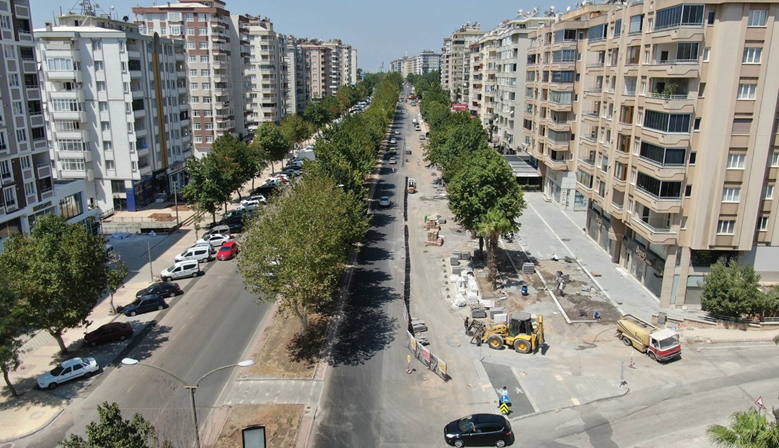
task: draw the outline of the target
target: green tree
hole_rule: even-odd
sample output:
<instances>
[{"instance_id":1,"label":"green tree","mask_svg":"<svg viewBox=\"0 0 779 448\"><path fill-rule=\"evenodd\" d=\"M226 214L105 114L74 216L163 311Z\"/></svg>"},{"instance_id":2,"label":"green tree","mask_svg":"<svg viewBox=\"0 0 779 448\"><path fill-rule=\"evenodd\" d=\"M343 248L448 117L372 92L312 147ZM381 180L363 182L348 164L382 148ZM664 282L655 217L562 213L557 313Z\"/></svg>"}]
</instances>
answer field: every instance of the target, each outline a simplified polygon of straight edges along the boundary
<instances>
[{"instance_id":1,"label":"green tree","mask_svg":"<svg viewBox=\"0 0 779 448\"><path fill-rule=\"evenodd\" d=\"M729 426L713 425L707 429L708 438L717 445L730 448L779 448L779 411L775 407L771 412L771 422L766 415L758 409L751 408L746 411L739 411L731 415Z\"/></svg>"},{"instance_id":2,"label":"green tree","mask_svg":"<svg viewBox=\"0 0 779 448\"><path fill-rule=\"evenodd\" d=\"M288 152L290 144L282 133L279 126L272 122L264 122L257 130L253 143L255 144L265 152L268 161L270 161L272 170L274 161L281 161Z\"/></svg>"},{"instance_id":3,"label":"green tree","mask_svg":"<svg viewBox=\"0 0 779 448\"><path fill-rule=\"evenodd\" d=\"M77 435L71 435L61 443L64 448L172 448L172 444L168 441L158 442L156 428L140 414L136 413L131 420L124 420L117 403L106 402L98 406L99 421L89 423L86 430L87 439Z\"/></svg>"},{"instance_id":4,"label":"green tree","mask_svg":"<svg viewBox=\"0 0 779 448\"><path fill-rule=\"evenodd\" d=\"M24 322L23 309L16 296L10 293L8 287L3 280L0 280L0 369L3 374L4 380L11 393L15 398L18 394L10 379L9 373L14 371L19 367L20 363L19 355L22 344L20 337L20 329L24 328Z\"/></svg>"},{"instance_id":5,"label":"green tree","mask_svg":"<svg viewBox=\"0 0 779 448\"><path fill-rule=\"evenodd\" d=\"M238 266L248 290L259 295L259 300L270 302L279 301L281 314L296 316L300 320L302 328L301 335L305 337L308 326L308 313L319 309L332 302L345 266L347 256L353 244L361 239L367 230L367 220L364 214L363 202L351 194L346 193L329 177L308 172L283 195L273 199L265 209L262 219L253 221L246 233Z\"/></svg>"},{"instance_id":6,"label":"green tree","mask_svg":"<svg viewBox=\"0 0 779 448\"><path fill-rule=\"evenodd\" d=\"M478 225L478 234L482 237L486 238L487 244L488 266L488 278L492 286L493 290L497 289L497 280L498 276L497 261L498 242L500 236L515 229L517 225L507 218L505 212L497 208L494 208L489 210L484 218Z\"/></svg>"},{"instance_id":7,"label":"green tree","mask_svg":"<svg viewBox=\"0 0 779 448\"><path fill-rule=\"evenodd\" d=\"M343 104L338 98L331 96L322 99L321 106L325 108L330 116L331 120L342 115L346 108L345 108Z\"/></svg>"},{"instance_id":8,"label":"green tree","mask_svg":"<svg viewBox=\"0 0 779 448\"><path fill-rule=\"evenodd\" d=\"M125 264L120 260L111 263L107 278L107 285L110 295L110 314L116 314L117 312L114 303L114 294L124 282L128 274L128 270Z\"/></svg>"},{"instance_id":9,"label":"green tree","mask_svg":"<svg viewBox=\"0 0 779 448\"><path fill-rule=\"evenodd\" d=\"M207 163L213 164L213 170L219 170L219 174L222 178L227 190L223 192L225 197L222 201L226 208L226 203L230 200L232 192L237 192L240 199L243 185L257 170L257 162L252 155L246 144L231 134L224 134L216 139L209 154Z\"/></svg>"},{"instance_id":10,"label":"green tree","mask_svg":"<svg viewBox=\"0 0 779 448\"><path fill-rule=\"evenodd\" d=\"M481 149L472 153L468 157L468 163L462 163L457 171L453 174L452 179L447 188L450 210L455 214L455 219L474 234L479 224L484 220L489 210L494 209L500 210L508 220L518 226L516 221L521 215L526 206L521 189L517 183L511 168L502 156L490 149ZM517 227L510 230L516 231Z\"/></svg>"},{"instance_id":11,"label":"green tree","mask_svg":"<svg viewBox=\"0 0 779 448\"><path fill-rule=\"evenodd\" d=\"M283 120L280 129L282 134L289 144L294 144L302 142L312 134L313 130L310 123L307 123L299 114L292 114L286 116Z\"/></svg>"},{"instance_id":12,"label":"green tree","mask_svg":"<svg viewBox=\"0 0 779 448\"><path fill-rule=\"evenodd\" d=\"M30 235L15 234L7 240L0 258L0 269L3 273L8 290L20 299L28 328L46 330L57 342L62 353L68 352L62 338L63 330L87 324L87 319L101 295L108 287L108 268L102 235L92 235L83 224L68 224L65 219L55 215L47 215L37 219Z\"/></svg>"},{"instance_id":13,"label":"green tree","mask_svg":"<svg viewBox=\"0 0 779 448\"><path fill-rule=\"evenodd\" d=\"M310 101L304 112L304 118L309 122L313 124L316 128L320 128L331 121L333 117L328 109L321 100L319 101Z\"/></svg>"},{"instance_id":14,"label":"green tree","mask_svg":"<svg viewBox=\"0 0 779 448\"><path fill-rule=\"evenodd\" d=\"M209 213L215 223L216 213L219 209L220 205L229 200L233 185L229 173L223 170L218 159L210 154L201 159L192 157L187 160L186 166L189 182L181 191L186 201L197 210Z\"/></svg>"},{"instance_id":15,"label":"green tree","mask_svg":"<svg viewBox=\"0 0 779 448\"><path fill-rule=\"evenodd\" d=\"M762 318L772 305L767 295L760 290L760 277L751 265L740 266L734 259L726 266L719 261L711 266L711 272L705 276L702 285L702 309L715 315L734 317L742 317L746 315Z\"/></svg>"}]
</instances>

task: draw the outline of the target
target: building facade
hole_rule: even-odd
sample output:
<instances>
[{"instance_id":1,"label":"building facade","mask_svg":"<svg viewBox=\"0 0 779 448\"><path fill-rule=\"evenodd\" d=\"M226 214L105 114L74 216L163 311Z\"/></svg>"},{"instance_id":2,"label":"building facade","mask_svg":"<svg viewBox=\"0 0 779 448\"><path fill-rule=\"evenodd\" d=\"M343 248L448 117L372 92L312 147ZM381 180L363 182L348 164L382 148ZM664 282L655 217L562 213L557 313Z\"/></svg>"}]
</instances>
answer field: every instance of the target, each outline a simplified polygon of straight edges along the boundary
<instances>
[{"instance_id":1,"label":"building facade","mask_svg":"<svg viewBox=\"0 0 779 448\"><path fill-rule=\"evenodd\" d=\"M676 0L642 3L589 5L562 15L554 25L533 31L527 57L523 132L528 152L536 158L548 195L565 206L573 201L587 210L587 233L621 266L661 300L661 308L701 305L701 282L713 262L733 259L753 266L766 282L779 281L779 225L775 187L779 169L779 140L777 126L779 59L775 23L777 4L768 2L684 3Z\"/></svg>"},{"instance_id":2,"label":"building facade","mask_svg":"<svg viewBox=\"0 0 779 448\"><path fill-rule=\"evenodd\" d=\"M94 15L71 14L59 17L57 26L50 25L37 32L38 54L41 64L41 81L50 155L55 164L53 174L57 180L85 179L90 206L103 210L134 210L153 201L160 194L167 195L184 185L184 161L192 154L183 42L139 34L137 25Z\"/></svg>"},{"instance_id":3,"label":"building facade","mask_svg":"<svg viewBox=\"0 0 779 448\"><path fill-rule=\"evenodd\" d=\"M249 96L247 107L251 113L251 122L248 128L251 134L263 123L269 121L280 124L282 119L287 112L287 92L289 88L288 69L286 59L286 39L274 31L272 22L266 17L250 17L248 24L250 50L247 91Z\"/></svg>"},{"instance_id":4,"label":"building facade","mask_svg":"<svg viewBox=\"0 0 779 448\"><path fill-rule=\"evenodd\" d=\"M412 58L412 74L421 75L434 71L440 71L441 59L440 61L441 55L436 53L432 50L423 50L420 55L418 55Z\"/></svg>"},{"instance_id":5,"label":"building facade","mask_svg":"<svg viewBox=\"0 0 779 448\"><path fill-rule=\"evenodd\" d=\"M470 46L477 42L479 38L485 34L478 23L472 25L468 23L460 27L444 40L441 59L441 83L443 89L449 91L451 99L456 102L468 101L470 84Z\"/></svg>"},{"instance_id":6,"label":"building facade","mask_svg":"<svg viewBox=\"0 0 779 448\"><path fill-rule=\"evenodd\" d=\"M197 158L209 153L215 139L224 134L232 134L244 138L248 132L244 126L238 128L238 124L246 124L250 115L246 109L244 92L235 88L234 83L241 83L244 76L243 70L249 57L247 18L237 18L234 22L229 11L225 9L225 3L220 0L185 0L181 2L133 8L136 23L142 34L152 35L156 33L163 37L185 40L187 76L190 93L190 104L194 153Z\"/></svg>"}]
</instances>

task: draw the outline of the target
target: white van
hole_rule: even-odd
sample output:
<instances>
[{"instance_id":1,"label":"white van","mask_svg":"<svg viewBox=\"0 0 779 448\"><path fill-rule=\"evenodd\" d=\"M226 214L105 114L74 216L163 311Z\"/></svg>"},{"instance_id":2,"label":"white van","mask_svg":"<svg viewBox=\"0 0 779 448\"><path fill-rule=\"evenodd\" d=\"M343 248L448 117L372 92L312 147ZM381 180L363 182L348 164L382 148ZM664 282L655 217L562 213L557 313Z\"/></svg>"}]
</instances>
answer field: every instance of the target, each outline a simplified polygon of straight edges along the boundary
<instances>
[{"instance_id":1,"label":"white van","mask_svg":"<svg viewBox=\"0 0 779 448\"><path fill-rule=\"evenodd\" d=\"M187 277L197 277L200 273L199 262L192 260L177 262L172 266L162 271L161 276L162 281L169 281L175 279L179 279Z\"/></svg>"},{"instance_id":2,"label":"white van","mask_svg":"<svg viewBox=\"0 0 779 448\"><path fill-rule=\"evenodd\" d=\"M175 256L175 261L179 262L184 261L192 260L200 262L208 262L211 258L211 248L206 246L192 246L184 251L184 252Z\"/></svg>"}]
</instances>

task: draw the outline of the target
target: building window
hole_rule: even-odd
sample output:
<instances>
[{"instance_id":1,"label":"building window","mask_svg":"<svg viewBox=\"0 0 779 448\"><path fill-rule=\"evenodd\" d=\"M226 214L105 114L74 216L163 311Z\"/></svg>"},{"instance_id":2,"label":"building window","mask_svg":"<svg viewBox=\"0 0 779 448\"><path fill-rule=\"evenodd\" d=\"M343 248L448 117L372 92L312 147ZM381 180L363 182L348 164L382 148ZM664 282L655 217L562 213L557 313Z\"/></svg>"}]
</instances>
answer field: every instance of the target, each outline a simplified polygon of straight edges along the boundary
<instances>
[{"instance_id":1,"label":"building window","mask_svg":"<svg viewBox=\"0 0 779 448\"><path fill-rule=\"evenodd\" d=\"M13 176L11 170L11 162L8 160L4 160L0 161L0 178L2 178L2 180L12 180Z\"/></svg>"},{"instance_id":2,"label":"building window","mask_svg":"<svg viewBox=\"0 0 779 448\"><path fill-rule=\"evenodd\" d=\"M98 93L99 92L104 92L106 89L106 85L104 81L97 81L96 84Z\"/></svg>"},{"instance_id":3,"label":"building window","mask_svg":"<svg viewBox=\"0 0 779 448\"><path fill-rule=\"evenodd\" d=\"M111 188L112 194L115 194L126 193L125 185L125 181L121 180L111 180Z\"/></svg>"},{"instance_id":4,"label":"building window","mask_svg":"<svg viewBox=\"0 0 779 448\"><path fill-rule=\"evenodd\" d=\"M202 137L200 136L195 136L194 139L194 143L201 144L202 142Z\"/></svg>"},{"instance_id":5,"label":"building window","mask_svg":"<svg viewBox=\"0 0 779 448\"><path fill-rule=\"evenodd\" d=\"M14 101L13 104L13 111L14 115L23 115L24 111L23 106L21 101Z\"/></svg>"},{"instance_id":6,"label":"building window","mask_svg":"<svg viewBox=\"0 0 779 448\"><path fill-rule=\"evenodd\" d=\"M199 42L199 49L208 49L208 42Z\"/></svg>"},{"instance_id":7,"label":"building window","mask_svg":"<svg viewBox=\"0 0 779 448\"><path fill-rule=\"evenodd\" d=\"M647 110L645 116L644 123L644 127L657 130L668 133L688 133L690 130L690 114L667 114L651 110Z\"/></svg>"},{"instance_id":8,"label":"building window","mask_svg":"<svg viewBox=\"0 0 779 448\"><path fill-rule=\"evenodd\" d=\"M747 64L760 64L761 60L762 48L756 47L749 47L744 49L743 57L742 59L742 63Z\"/></svg>"},{"instance_id":9,"label":"building window","mask_svg":"<svg viewBox=\"0 0 779 448\"><path fill-rule=\"evenodd\" d=\"M95 71L103 71L104 69L104 65L102 61L94 61L94 67Z\"/></svg>"},{"instance_id":10,"label":"building window","mask_svg":"<svg viewBox=\"0 0 779 448\"><path fill-rule=\"evenodd\" d=\"M98 51L102 50L102 41L98 40L94 40L93 42L92 40L92 50L94 51Z\"/></svg>"},{"instance_id":11,"label":"building window","mask_svg":"<svg viewBox=\"0 0 779 448\"><path fill-rule=\"evenodd\" d=\"M204 77L206 77L210 76L210 73L209 69L201 69L201 71L200 75Z\"/></svg>"},{"instance_id":12,"label":"building window","mask_svg":"<svg viewBox=\"0 0 779 448\"><path fill-rule=\"evenodd\" d=\"M35 195L36 192L34 180L30 182L26 182L24 183L25 195L27 196L31 196Z\"/></svg>"},{"instance_id":13,"label":"building window","mask_svg":"<svg viewBox=\"0 0 779 448\"><path fill-rule=\"evenodd\" d=\"M715 11L708 11L707 24L710 25L714 25L715 23Z\"/></svg>"},{"instance_id":14,"label":"building window","mask_svg":"<svg viewBox=\"0 0 779 448\"><path fill-rule=\"evenodd\" d=\"M722 195L722 203L738 203L740 199L740 187L724 187Z\"/></svg>"},{"instance_id":15,"label":"building window","mask_svg":"<svg viewBox=\"0 0 779 448\"><path fill-rule=\"evenodd\" d=\"M771 155L770 163L769 166L772 167L779 167L779 152L773 152Z\"/></svg>"},{"instance_id":16,"label":"building window","mask_svg":"<svg viewBox=\"0 0 779 448\"><path fill-rule=\"evenodd\" d=\"M188 57L188 62L191 63L196 63L197 61L197 56L193 55L189 56Z\"/></svg>"},{"instance_id":17,"label":"building window","mask_svg":"<svg viewBox=\"0 0 779 448\"><path fill-rule=\"evenodd\" d=\"M74 65L72 59L60 58L47 58L47 66L49 71L70 71L74 70ZM0 16L1 18L6 16Z\"/></svg>"},{"instance_id":18,"label":"building window","mask_svg":"<svg viewBox=\"0 0 779 448\"><path fill-rule=\"evenodd\" d=\"M765 186L764 192L763 199L768 200L772 200L773 198L774 188L774 184L769 184Z\"/></svg>"},{"instance_id":19,"label":"building window","mask_svg":"<svg viewBox=\"0 0 779 448\"><path fill-rule=\"evenodd\" d=\"M18 87L19 85L19 75L14 73L9 76L9 85L14 87Z\"/></svg>"},{"instance_id":20,"label":"building window","mask_svg":"<svg viewBox=\"0 0 779 448\"><path fill-rule=\"evenodd\" d=\"M209 122L207 123L205 123L205 130L213 130L213 123Z\"/></svg>"},{"instance_id":21,"label":"building window","mask_svg":"<svg viewBox=\"0 0 779 448\"><path fill-rule=\"evenodd\" d=\"M191 83L190 86L191 86L191 90L198 90L199 88L199 83Z\"/></svg>"},{"instance_id":22,"label":"building window","mask_svg":"<svg viewBox=\"0 0 779 448\"><path fill-rule=\"evenodd\" d=\"M719 220L717 230L717 234L730 235L734 234L735 220Z\"/></svg>"},{"instance_id":23,"label":"building window","mask_svg":"<svg viewBox=\"0 0 779 448\"><path fill-rule=\"evenodd\" d=\"M197 46L196 42L187 42L187 49L194 50L198 47Z\"/></svg>"},{"instance_id":24,"label":"building window","mask_svg":"<svg viewBox=\"0 0 779 448\"><path fill-rule=\"evenodd\" d=\"M659 30L669 28L673 28L681 26L703 26L703 21L704 5L681 5L663 9L657 11L654 30Z\"/></svg>"},{"instance_id":25,"label":"building window","mask_svg":"<svg viewBox=\"0 0 779 448\"><path fill-rule=\"evenodd\" d=\"M20 142L26 142L27 140L27 134L25 129L17 129L16 132L17 141Z\"/></svg>"},{"instance_id":26,"label":"building window","mask_svg":"<svg viewBox=\"0 0 779 448\"><path fill-rule=\"evenodd\" d=\"M15 208L17 205L16 198L15 187L11 186L3 189L3 194L6 208Z\"/></svg>"},{"instance_id":27,"label":"building window","mask_svg":"<svg viewBox=\"0 0 779 448\"><path fill-rule=\"evenodd\" d=\"M767 231L768 227L768 222L769 218L765 216L761 216L763 217L759 217L758 222L757 230L760 231Z\"/></svg>"},{"instance_id":28,"label":"building window","mask_svg":"<svg viewBox=\"0 0 779 448\"><path fill-rule=\"evenodd\" d=\"M113 150L112 142L110 141L103 141L102 143L103 149L104 151L108 151Z\"/></svg>"},{"instance_id":29,"label":"building window","mask_svg":"<svg viewBox=\"0 0 779 448\"><path fill-rule=\"evenodd\" d=\"M104 131L110 131L110 122L101 122L101 130Z\"/></svg>"},{"instance_id":30,"label":"building window","mask_svg":"<svg viewBox=\"0 0 779 448\"><path fill-rule=\"evenodd\" d=\"M197 122L193 124L193 125L194 130L201 130L202 128L202 124L198 122Z\"/></svg>"},{"instance_id":31,"label":"building window","mask_svg":"<svg viewBox=\"0 0 779 448\"><path fill-rule=\"evenodd\" d=\"M691 197L692 193L692 185L689 185L689 184L685 186L685 197Z\"/></svg>"},{"instance_id":32,"label":"building window","mask_svg":"<svg viewBox=\"0 0 779 448\"><path fill-rule=\"evenodd\" d=\"M23 170L30 169L32 168L31 156L21 156L20 159L21 166Z\"/></svg>"},{"instance_id":33,"label":"building window","mask_svg":"<svg viewBox=\"0 0 779 448\"><path fill-rule=\"evenodd\" d=\"M211 90L211 84L209 83L203 83L202 85L202 89L205 90Z\"/></svg>"},{"instance_id":34,"label":"building window","mask_svg":"<svg viewBox=\"0 0 779 448\"><path fill-rule=\"evenodd\" d=\"M202 99L204 104L210 104L212 99L210 96L203 96Z\"/></svg>"},{"instance_id":35,"label":"building window","mask_svg":"<svg viewBox=\"0 0 779 448\"><path fill-rule=\"evenodd\" d=\"M643 24L644 15L642 14L630 17L629 34L636 34L641 33Z\"/></svg>"},{"instance_id":36,"label":"building window","mask_svg":"<svg viewBox=\"0 0 779 448\"><path fill-rule=\"evenodd\" d=\"M206 55L201 55L200 58L200 62L203 63L208 63L209 61L209 57Z\"/></svg>"},{"instance_id":37,"label":"building window","mask_svg":"<svg viewBox=\"0 0 779 448\"><path fill-rule=\"evenodd\" d=\"M106 169L109 170L114 170L115 168L115 161L113 160L106 160Z\"/></svg>"},{"instance_id":38,"label":"building window","mask_svg":"<svg viewBox=\"0 0 779 448\"><path fill-rule=\"evenodd\" d=\"M767 10L759 9L761 10L750 10L748 17L748 27L762 27L766 26L767 20Z\"/></svg>"},{"instance_id":39,"label":"building window","mask_svg":"<svg viewBox=\"0 0 779 448\"><path fill-rule=\"evenodd\" d=\"M213 143L213 136L207 136L206 139L206 143L209 144Z\"/></svg>"},{"instance_id":40,"label":"building window","mask_svg":"<svg viewBox=\"0 0 779 448\"><path fill-rule=\"evenodd\" d=\"M756 92L756 84L740 84L739 87L737 99L740 100L754 100Z\"/></svg>"},{"instance_id":41,"label":"building window","mask_svg":"<svg viewBox=\"0 0 779 448\"><path fill-rule=\"evenodd\" d=\"M745 154L728 154L727 169L744 169L745 161Z\"/></svg>"},{"instance_id":42,"label":"building window","mask_svg":"<svg viewBox=\"0 0 779 448\"><path fill-rule=\"evenodd\" d=\"M81 196L80 192L59 200L59 204L60 216L66 219L70 219L79 215L83 213L83 205Z\"/></svg>"},{"instance_id":43,"label":"building window","mask_svg":"<svg viewBox=\"0 0 779 448\"><path fill-rule=\"evenodd\" d=\"M738 118L733 120L732 133L734 135L750 135L752 119L740 119Z\"/></svg>"},{"instance_id":44,"label":"building window","mask_svg":"<svg viewBox=\"0 0 779 448\"><path fill-rule=\"evenodd\" d=\"M197 76L198 72L197 69L189 69L189 76L193 76L191 77Z\"/></svg>"}]
</instances>

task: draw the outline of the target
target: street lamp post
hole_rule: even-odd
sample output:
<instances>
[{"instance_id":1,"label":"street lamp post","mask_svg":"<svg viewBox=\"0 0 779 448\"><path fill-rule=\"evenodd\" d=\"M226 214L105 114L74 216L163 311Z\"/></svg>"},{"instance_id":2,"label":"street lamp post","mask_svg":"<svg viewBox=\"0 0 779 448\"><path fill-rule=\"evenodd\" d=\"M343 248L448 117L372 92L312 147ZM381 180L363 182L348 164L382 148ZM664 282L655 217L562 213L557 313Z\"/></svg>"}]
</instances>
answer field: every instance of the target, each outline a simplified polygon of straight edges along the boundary
<instances>
[{"instance_id":1,"label":"street lamp post","mask_svg":"<svg viewBox=\"0 0 779 448\"><path fill-rule=\"evenodd\" d=\"M179 232L179 212L177 202L177 181L173 181L174 197L174 205L176 216L176 231Z\"/></svg>"},{"instance_id":2,"label":"street lamp post","mask_svg":"<svg viewBox=\"0 0 779 448\"><path fill-rule=\"evenodd\" d=\"M236 367L248 367L254 364L254 360L246 360L233 364L220 367L210 371L203 375L191 385L187 383L177 375L165 369L149 364L141 364L138 360L130 358L125 358L120 362L124 365L140 365L152 368L165 373L177 380L182 386L190 392L190 402L195 434L196 448L201 448L201 445L195 399L195 392L200 382L212 374L225 369Z\"/></svg>"}]
</instances>

